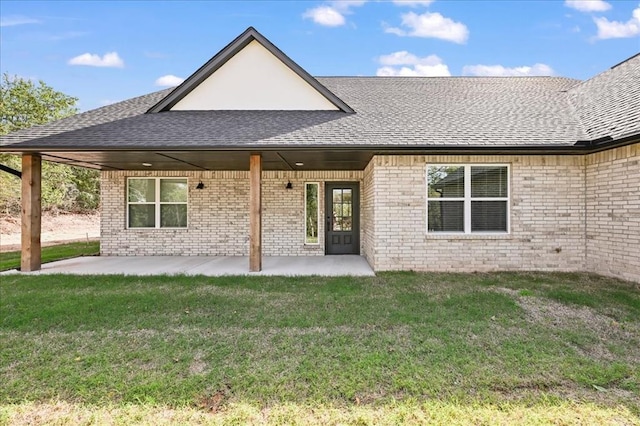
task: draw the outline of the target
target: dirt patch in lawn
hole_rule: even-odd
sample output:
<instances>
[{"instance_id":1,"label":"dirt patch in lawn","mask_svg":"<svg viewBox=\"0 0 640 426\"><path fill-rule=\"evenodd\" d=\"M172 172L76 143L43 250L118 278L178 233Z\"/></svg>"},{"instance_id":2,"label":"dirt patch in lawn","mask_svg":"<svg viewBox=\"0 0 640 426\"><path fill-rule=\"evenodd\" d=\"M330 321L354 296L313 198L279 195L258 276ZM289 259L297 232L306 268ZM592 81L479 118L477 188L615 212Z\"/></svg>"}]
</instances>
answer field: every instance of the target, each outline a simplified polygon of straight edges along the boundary
<instances>
[{"instance_id":1,"label":"dirt patch in lawn","mask_svg":"<svg viewBox=\"0 0 640 426\"><path fill-rule=\"evenodd\" d=\"M613 361L620 358L621 354L613 354L604 342L627 341L636 337L640 331L628 323L623 324L610 317L585 306L574 306L563 304L547 298L535 296L523 296L516 290L498 287L492 289L500 293L510 295L525 312L529 322L563 330L572 329L580 329L587 330L595 336L596 340L587 345L576 346L570 345L580 353L595 359ZM622 357L631 362L640 362L640 356L628 353Z\"/></svg>"},{"instance_id":2,"label":"dirt patch in lawn","mask_svg":"<svg viewBox=\"0 0 640 426\"><path fill-rule=\"evenodd\" d=\"M54 214L50 212L45 212L42 216L42 232L41 239L43 246L51 245L63 242L94 240L98 239L100 235L100 217L99 213L84 214ZM20 250L21 232L21 224L20 217L8 216L0 217L0 252L15 251Z\"/></svg>"}]
</instances>

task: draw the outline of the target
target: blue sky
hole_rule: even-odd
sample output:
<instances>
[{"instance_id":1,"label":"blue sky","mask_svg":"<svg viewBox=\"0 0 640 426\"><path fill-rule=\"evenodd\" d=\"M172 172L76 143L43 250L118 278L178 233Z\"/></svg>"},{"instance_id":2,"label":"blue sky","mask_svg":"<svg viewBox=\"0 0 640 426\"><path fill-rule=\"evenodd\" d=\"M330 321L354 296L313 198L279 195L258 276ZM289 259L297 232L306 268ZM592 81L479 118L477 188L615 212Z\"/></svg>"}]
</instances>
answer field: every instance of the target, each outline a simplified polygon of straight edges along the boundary
<instances>
[{"instance_id":1,"label":"blue sky","mask_svg":"<svg viewBox=\"0 0 640 426\"><path fill-rule=\"evenodd\" d=\"M607 69L640 51L640 2L615 0L473 1L212 1L109 1L15 1L1 0L0 5L0 71L44 82L56 89L79 98L79 109L86 110L157 90L186 78L249 26L253 26L312 75L429 75L554 75L586 79Z\"/></svg>"}]
</instances>

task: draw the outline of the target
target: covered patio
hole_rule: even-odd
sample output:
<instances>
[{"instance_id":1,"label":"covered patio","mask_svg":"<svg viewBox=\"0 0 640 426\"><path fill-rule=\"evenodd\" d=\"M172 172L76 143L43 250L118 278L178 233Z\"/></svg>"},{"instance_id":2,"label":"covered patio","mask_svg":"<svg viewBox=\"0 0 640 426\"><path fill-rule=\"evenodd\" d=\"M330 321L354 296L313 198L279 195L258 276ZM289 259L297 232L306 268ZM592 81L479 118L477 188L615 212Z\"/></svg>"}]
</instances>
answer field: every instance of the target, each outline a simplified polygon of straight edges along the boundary
<instances>
[{"instance_id":1,"label":"covered patio","mask_svg":"<svg viewBox=\"0 0 640 426\"><path fill-rule=\"evenodd\" d=\"M375 276L374 272L363 256L355 255L343 255L341 256L279 256L263 257L262 271L250 272L247 268L248 258L243 256L105 256L81 257L43 264L40 270L23 273L28 275L51 274L94 275L120 274L137 276L154 275L189 275L222 276L234 275L259 276ZM15 269L1 274L10 274L21 273Z\"/></svg>"}]
</instances>

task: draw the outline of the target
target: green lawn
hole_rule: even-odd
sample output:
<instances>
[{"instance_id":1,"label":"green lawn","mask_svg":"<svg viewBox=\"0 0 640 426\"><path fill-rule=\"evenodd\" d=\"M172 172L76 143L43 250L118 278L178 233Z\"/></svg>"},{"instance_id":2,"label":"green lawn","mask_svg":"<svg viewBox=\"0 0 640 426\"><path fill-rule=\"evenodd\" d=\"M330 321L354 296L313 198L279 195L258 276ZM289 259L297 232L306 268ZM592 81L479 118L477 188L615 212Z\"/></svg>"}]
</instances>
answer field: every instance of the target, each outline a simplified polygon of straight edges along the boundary
<instances>
[{"instance_id":1,"label":"green lawn","mask_svg":"<svg viewBox=\"0 0 640 426\"><path fill-rule=\"evenodd\" d=\"M373 278L191 277L53 276L0 276L0 423L27 424L31 422L111 424L197 423L202 424L399 424L523 424L637 424L640 411L640 287L631 283L585 274L515 273L471 274L382 273Z\"/></svg>"},{"instance_id":2,"label":"green lawn","mask_svg":"<svg viewBox=\"0 0 640 426\"><path fill-rule=\"evenodd\" d=\"M42 248L42 263L50 262L74 257L95 255L99 254L100 249L98 241L89 241L87 242L77 242L45 247ZM0 271L15 269L20 267L20 251L7 252L0 253Z\"/></svg>"}]
</instances>

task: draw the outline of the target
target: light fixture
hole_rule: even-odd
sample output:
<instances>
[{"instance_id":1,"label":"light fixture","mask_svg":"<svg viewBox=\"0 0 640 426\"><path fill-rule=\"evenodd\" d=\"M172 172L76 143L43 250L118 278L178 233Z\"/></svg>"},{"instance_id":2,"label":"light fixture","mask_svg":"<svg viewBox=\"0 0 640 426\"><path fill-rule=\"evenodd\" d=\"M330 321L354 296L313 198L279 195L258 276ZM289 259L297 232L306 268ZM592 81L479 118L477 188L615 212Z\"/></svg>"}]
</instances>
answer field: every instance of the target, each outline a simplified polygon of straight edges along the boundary
<instances>
[{"instance_id":1,"label":"light fixture","mask_svg":"<svg viewBox=\"0 0 640 426\"><path fill-rule=\"evenodd\" d=\"M143 165L142 166L146 167L150 167L153 165L150 163L145 162L141 164Z\"/></svg>"},{"instance_id":2,"label":"light fixture","mask_svg":"<svg viewBox=\"0 0 640 426\"><path fill-rule=\"evenodd\" d=\"M196 189L201 190L205 188L205 186L203 182L201 181L197 184Z\"/></svg>"},{"instance_id":3,"label":"light fixture","mask_svg":"<svg viewBox=\"0 0 640 426\"><path fill-rule=\"evenodd\" d=\"M291 182L289 180L285 187L285 189L289 190L294 188L293 187L293 186Z\"/></svg>"},{"instance_id":4,"label":"light fixture","mask_svg":"<svg viewBox=\"0 0 640 426\"><path fill-rule=\"evenodd\" d=\"M303 166L305 164L302 162L296 162L295 165L299 167Z\"/></svg>"}]
</instances>

